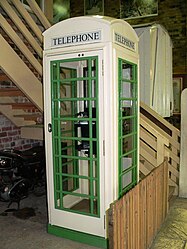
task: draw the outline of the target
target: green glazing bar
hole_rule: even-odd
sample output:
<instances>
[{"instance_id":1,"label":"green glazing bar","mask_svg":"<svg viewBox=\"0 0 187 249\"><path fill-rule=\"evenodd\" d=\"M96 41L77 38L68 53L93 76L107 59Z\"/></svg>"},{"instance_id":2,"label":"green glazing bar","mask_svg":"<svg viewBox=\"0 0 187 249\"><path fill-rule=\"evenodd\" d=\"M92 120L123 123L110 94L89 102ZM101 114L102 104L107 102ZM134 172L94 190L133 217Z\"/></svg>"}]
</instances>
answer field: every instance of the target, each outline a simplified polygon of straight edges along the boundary
<instances>
[{"instance_id":1,"label":"green glazing bar","mask_svg":"<svg viewBox=\"0 0 187 249\"><path fill-rule=\"evenodd\" d=\"M97 177L92 176L91 178L91 176L77 175L63 173L60 175L65 176L67 176L73 178L87 179L90 180L97 180Z\"/></svg>"},{"instance_id":2,"label":"green glazing bar","mask_svg":"<svg viewBox=\"0 0 187 249\"><path fill-rule=\"evenodd\" d=\"M135 176L135 172L137 171L137 145L138 147L137 140L138 142L137 135L137 66L134 64L124 60L120 59L118 59L118 73L119 80L118 89L119 107L118 115L119 121L119 128L118 126L119 138L118 142L119 148L119 165L118 169L119 179L119 196L120 196L125 192L131 188L137 181L137 172ZM122 88L124 83L131 83L132 87L132 96L127 98L128 97L121 97ZM130 155L128 154L132 154L132 166L125 170L122 170L122 164L121 159L124 157ZM132 101L132 106L126 107L125 105L124 108L131 108L132 111L131 114L124 117L122 113L123 104L123 100ZM132 143L133 149L132 149L126 153L123 154L123 142L125 138L132 138ZM132 172L132 183L122 189L122 177L129 172ZM129 133L125 132L127 134L123 135L123 122L126 118L127 119L131 120L131 128L129 131ZM129 70L126 72L128 73L133 77L130 79L123 76L124 75L123 70L127 70L125 69ZM124 64L125 66L122 65Z\"/></svg>"}]
</instances>

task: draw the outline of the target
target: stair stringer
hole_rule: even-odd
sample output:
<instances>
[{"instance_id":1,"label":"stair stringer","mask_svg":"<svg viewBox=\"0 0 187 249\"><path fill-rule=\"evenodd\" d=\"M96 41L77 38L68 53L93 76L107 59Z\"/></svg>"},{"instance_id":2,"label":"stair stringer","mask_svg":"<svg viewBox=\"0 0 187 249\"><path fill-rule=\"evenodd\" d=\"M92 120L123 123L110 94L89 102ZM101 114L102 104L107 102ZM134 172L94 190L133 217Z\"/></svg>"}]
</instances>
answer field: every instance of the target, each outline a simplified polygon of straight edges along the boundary
<instances>
[{"instance_id":1,"label":"stair stringer","mask_svg":"<svg viewBox=\"0 0 187 249\"><path fill-rule=\"evenodd\" d=\"M21 126L34 125L37 123L34 121L25 121L24 118L18 117L13 116L15 115L15 111L12 109L11 105L0 105L0 112L6 117L13 123L17 126L19 127Z\"/></svg>"},{"instance_id":2,"label":"stair stringer","mask_svg":"<svg viewBox=\"0 0 187 249\"><path fill-rule=\"evenodd\" d=\"M11 80L25 95L42 113L43 111L43 91L42 84L28 67L16 53L2 36L1 34L0 37L0 49L1 53L0 60L0 66L1 68L4 72Z\"/></svg>"}]
</instances>

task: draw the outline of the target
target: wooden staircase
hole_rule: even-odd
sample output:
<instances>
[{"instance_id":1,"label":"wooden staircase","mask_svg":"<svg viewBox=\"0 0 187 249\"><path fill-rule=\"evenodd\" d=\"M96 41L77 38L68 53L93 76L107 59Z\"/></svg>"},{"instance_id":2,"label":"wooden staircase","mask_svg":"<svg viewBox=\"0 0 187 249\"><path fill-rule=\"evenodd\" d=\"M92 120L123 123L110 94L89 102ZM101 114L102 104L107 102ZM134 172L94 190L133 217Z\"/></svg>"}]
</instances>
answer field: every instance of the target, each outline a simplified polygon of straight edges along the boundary
<instances>
[{"instance_id":1,"label":"wooden staircase","mask_svg":"<svg viewBox=\"0 0 187 249\"><path fill-rule=\"evenodd\" d=\"M142 179L150 173L153 169L157 167L167 158L169 171L168 174L168 181L169 187L168 185L169 198L174 195L178 195L179 187L179 182L180 160L180 132L177 128L172 125L157 113L153 110L143 103L141 103L140 108L140 179Z\"/></svg>"},{"instance_id":2,"label":"wooden staircase","mask_svg":"<svg viewBox=\"0 0 187 249\"><path fill-rule=\"evenodd\" d=\"M42 72L43 68L42 61L43 41L42 32L51 26L41 10L35 0L27 0L28 8L26 8L19 0L0 0L0 48L1 52L0 57L0 112L4 115L23 131L23 136L33 138L34 134L38 134L34 139L39 135L38 139L41 139L43 135L43 101ZM37 127L37 133L33 132Z\"/></svg>"}]
</instances>

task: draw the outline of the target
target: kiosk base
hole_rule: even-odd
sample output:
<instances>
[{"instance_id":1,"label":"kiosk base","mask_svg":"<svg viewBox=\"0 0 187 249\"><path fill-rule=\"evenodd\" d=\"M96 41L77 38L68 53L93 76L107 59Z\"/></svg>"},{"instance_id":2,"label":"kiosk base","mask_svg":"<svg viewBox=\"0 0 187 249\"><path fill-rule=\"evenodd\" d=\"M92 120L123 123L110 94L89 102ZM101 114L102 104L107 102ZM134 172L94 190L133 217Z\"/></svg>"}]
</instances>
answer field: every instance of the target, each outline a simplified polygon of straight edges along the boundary
<instances>
[{"instance_id":1,"label":"kiosk base","mask_svg":"<svg viewBox=\"0 0 187 249\"><path fill-rule=\"evenodd\" d=\"M48 233L64 238L76 241L82 243L106 249L108 248L108 240L102 237L97 236L90 234L84 233L77 231L72 230L61 227L48 224Z\"/></svg>"}]
</instances>

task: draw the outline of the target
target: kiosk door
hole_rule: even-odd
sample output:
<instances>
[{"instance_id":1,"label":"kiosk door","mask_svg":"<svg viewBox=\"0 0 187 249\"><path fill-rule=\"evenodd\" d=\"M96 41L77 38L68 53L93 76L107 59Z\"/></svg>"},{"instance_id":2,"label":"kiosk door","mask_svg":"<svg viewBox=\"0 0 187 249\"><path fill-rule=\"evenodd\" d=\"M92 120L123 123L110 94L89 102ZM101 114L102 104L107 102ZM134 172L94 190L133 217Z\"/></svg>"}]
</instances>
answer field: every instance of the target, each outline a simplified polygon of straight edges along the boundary
<instances>
[{"instance_id":1,"label":"kiosk door","mask_svg":"<svg viewBox=\"0 0 187 249\"><path fill-rule=\"evenodd\" d=\"M125 58L123 59L119 54L117 59L118 71L118 118L118 141L119 147L118 160L119 178L118 176L119 184L119 197L123 196L125 192L129 190L137 184L138 158L138 88L137 65L135 62L129 61Z\"/></svg>"},{"instance_id":2,"label":"kiosk door","mask_svg":"<svg viewBox=\"0 0 187 249\"><path fill-rule=\"evenodd\" d=\"M60 56L54 56L49 59L51 78L51 95L49 96L51 103L51 123L48 124L48 132L52 134L52 140L53 176L53 183L50 200L54 203L54 207L50 212L50 223L61 227L83 232L90 233L95 235L104 236L104 209L103 205L104 201L104 181L103 183L104 175L101 164L103 152L102 151L102 113L101 105L102 95L102 51L95 52L89 52L76 54L72 54Z\"/></svg>"}]
</instances>

